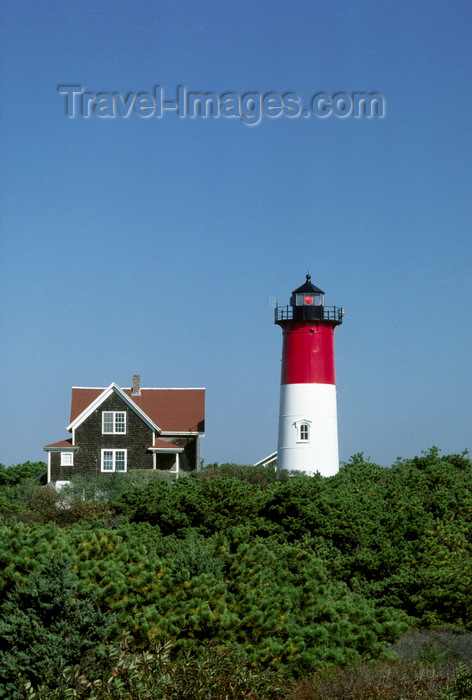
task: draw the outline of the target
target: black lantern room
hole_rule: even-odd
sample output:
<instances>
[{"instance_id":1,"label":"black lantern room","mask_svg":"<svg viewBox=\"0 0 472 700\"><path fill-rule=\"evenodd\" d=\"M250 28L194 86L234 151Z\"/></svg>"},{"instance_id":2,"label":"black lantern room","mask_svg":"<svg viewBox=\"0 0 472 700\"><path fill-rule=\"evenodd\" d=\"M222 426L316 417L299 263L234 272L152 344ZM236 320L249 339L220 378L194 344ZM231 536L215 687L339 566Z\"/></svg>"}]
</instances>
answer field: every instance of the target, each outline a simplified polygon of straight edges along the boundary
<instances>
[{"instance_id":1,"label":"black lantern room","mask_svg":"<svg viewBox=\"0 0 472 700\"><path fill-rule=\"evenodd\" d=\"M305 283L291 293L290 304L293 310L293 314L292 318L295 320L324 320L324 292L320 289L311 283L311 275L307 274Z\"/></svg>"}]
</instances>

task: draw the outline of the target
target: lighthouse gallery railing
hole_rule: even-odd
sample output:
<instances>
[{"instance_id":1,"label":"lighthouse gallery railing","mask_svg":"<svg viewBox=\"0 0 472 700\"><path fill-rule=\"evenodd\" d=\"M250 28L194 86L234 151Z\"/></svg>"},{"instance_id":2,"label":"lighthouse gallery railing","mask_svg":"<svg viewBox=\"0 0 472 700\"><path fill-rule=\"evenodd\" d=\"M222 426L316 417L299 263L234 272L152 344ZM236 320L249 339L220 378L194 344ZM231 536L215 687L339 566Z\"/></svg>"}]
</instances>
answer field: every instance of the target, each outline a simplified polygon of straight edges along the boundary
<instances>
[{"instance_id":1,"label":"lighthouse gallery railing","mask_svg":"<svg viewBox=\"0 0 472 700\"><path fill-rule=\"evenodd\" d=\"M305 315L304 310L306 310L306 319L310 320L314 318L313 314L314 306L303 306L295 307L287 305L282 307L277 305L274 310L274 322L276 323L280 321L293 320L294 316L294 307L296 311L297 320L303 320ZM344 315L344 310L342 307L330 306L325 306L323 307L317 307L319 314L316 315L318 320L329 320L341 323Z\"/></svg>"}]
</instances>

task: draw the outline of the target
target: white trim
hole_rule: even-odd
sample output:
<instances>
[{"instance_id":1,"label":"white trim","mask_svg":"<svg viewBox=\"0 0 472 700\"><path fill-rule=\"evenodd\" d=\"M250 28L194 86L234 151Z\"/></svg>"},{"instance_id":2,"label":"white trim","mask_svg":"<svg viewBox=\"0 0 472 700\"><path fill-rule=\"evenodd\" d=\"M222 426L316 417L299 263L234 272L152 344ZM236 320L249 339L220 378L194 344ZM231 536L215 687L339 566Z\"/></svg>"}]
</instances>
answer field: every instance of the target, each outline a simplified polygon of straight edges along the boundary
<instances>
[{"instance_id":1,"label":"white trim","mask_svg":"<svg viewBox=\"0 0 472 700\"><path fill-rule=\"evenodd\" d=\"M141 387L141 391L170 391L168 390L175 391L206 391L205 387ZM127 387L123 389L132 391L132 387Z\"/></svg>"},{"instance_id":2,"label":"white trim","mask_svg":"<svg viewBox=\"0 0 472 700\"><path fill-rule=\"evenodd\" d=\"M168 390L177 391L206 391L206 387L141 387L141 391L157 390L158 391ZM73 386L72 389L85 389L98 390L102 391L106 388L102 387L78 386ZM132 391L132 387L122 387L121 389L124 391ZM114 381L113 384L117 384Z\"/></svg>"},{"instance_id":3,"label":"white trim","mask_svg":"<svg viewBox=\"0 0 472 700\"><path fill-rule=\"evenodd\" d=\"M184 448L176 447L172 448L156 447L147 448L155 454L160 453L174 453L176 454L184 452Z\"/></svg>"},{"instance_id":4,"label":"white trim","mask_svg":"<svg viewBox=\"0 0 472 700\"><path fill-rule=\"evenodd\" d=\"M74 430L96 410L113 392L120 396L127 406L133 410L152 430L156 430L160 433L160 429L124 391L114 382L110 386L103 390L101 394L84 409L81 414L74 419L66 429L70 431ZM76 388L80 387L72 387Z\"/></svg>"},{"instance_id":5,"label":"white trim","mask_svg":"<svg viewBox=\"0 0 472 700\"><path fill-rule=\"evenodd\" d=\"M266 466L271 463L275 463L277 459L277 451L276 451L263 458L265 459L260 460L254 464L255 467L262 466Z\"/></svg>"},{"instance_id":6,"label":"white trim","mask_svg":"<svg viewBox=\"0 0 472 700\"><path fill-rule=\"evenodd\" d=\"M176 454L176 459L174 465L170 470L171 473L175 473L177 477L178 475L179 477L180 467L179 455L177 452Z\"/></svg>"},{"instance_id":7,"label":"white trim","mask_svg":"<svg viewBox=\"0 0 472 700\"><path fill-rule=\"evenodd\" d=\"M64 452L76 452L79 448L79 446L72 445L67 447L65 446L60 446L62 447L56 446L46 446L42 449L49 453L53 452L57 453Z\"/></svg>"},{"instance_id":8,"label":"white trim","mask_svg":"<svg viewBox=\"0 0 472 700\"><path fill-rule=\"evenodd\" d=\"M86 389L103 391L106 388L104 387L99 387L81 386L72 386L72 389Z\"/></svg>"},{"instance_id":9,"label":"white trim","mask_svg":"<svg viewBox=\"0 0 472 700\"><path fill-rule=\"evenodd\" d=\"M202 431L161 431L159 437L166 436L166 437L173 436L204 436L204 432Z\"/></svg>"},{"instance_id":10,"label":"white trim","mask_svg":"<svg viewBox=\"0 0 472 700\"><path fill-rule=\"evenodd\" d=\"M51 481L51 452L48 452L47 474L47 483L50 483Z\"/></svg>"}]
</instances>

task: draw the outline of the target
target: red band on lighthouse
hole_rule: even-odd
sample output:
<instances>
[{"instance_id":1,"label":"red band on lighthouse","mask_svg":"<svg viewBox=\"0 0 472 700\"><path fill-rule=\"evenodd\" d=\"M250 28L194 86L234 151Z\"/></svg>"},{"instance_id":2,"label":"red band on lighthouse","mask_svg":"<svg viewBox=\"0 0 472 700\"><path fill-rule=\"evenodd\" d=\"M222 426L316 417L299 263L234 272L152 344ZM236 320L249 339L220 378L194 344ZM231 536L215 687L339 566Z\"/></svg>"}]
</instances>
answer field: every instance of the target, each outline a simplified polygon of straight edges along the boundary
<instances>
[{"instance_id":1,"label":"red band on lighthouse","mask_svg":"<svg viewBox=\"0 0 472 700\"><path fill-rule=\"evenodd\" d=\"M292 322L283 328L282 371L281 384L311 383L324 384L335 384L334 337L334 327L328 323L306 322Z\"/></svg>"}]
</instances>

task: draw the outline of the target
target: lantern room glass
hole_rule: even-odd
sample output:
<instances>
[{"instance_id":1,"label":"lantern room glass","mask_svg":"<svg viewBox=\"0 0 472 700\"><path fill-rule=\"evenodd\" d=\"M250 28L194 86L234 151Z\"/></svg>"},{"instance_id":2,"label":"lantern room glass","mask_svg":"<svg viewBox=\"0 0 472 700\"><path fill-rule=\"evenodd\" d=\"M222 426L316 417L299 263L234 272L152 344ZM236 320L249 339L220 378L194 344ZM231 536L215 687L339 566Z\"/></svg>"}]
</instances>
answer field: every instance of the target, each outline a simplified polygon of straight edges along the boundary
<instances>
[{"instance_id":1,"label":"lantern room glass","mask_svg":"<svg viewBox=\"0 0 472 700\"><path fill-rule=\"evenodd\" d=\"M324 305L324 294L316 293L296 293L296 306L320 306Z\"/></svg>"}]
</instances>

